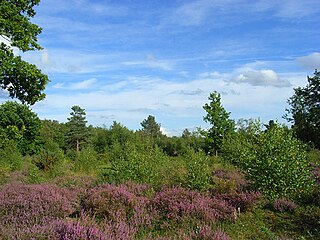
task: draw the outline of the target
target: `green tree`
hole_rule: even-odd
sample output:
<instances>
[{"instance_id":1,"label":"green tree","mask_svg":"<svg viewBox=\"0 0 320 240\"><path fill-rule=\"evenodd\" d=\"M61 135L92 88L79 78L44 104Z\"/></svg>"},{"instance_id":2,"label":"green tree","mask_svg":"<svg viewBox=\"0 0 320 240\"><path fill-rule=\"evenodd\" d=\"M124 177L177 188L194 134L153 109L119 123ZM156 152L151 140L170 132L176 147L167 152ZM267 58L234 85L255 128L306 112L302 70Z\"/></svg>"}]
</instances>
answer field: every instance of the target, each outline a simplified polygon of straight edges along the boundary
<instances>
[{"instance_id":1,"label":"green tree","mask_svg":"<svg viewBox=\"0 0 320 240\"><path fill-rule=\"evenodd\" d=\"M203 118L205 122L211 124L211 127L206 131L201 131L206 139L206 144L209 152L216 151L220 151L222 144L223 139L226 135L235 130L235 125L234 121L229 118L231 112L227 112L223 107L221 103L221 97L218 92L214 91L210 95L208 99L211 102L204 104L203 109L208 113Z\"/></svg>"},{"instance_id":2,"label":"green tree","mask_svg":"<svg viewBox=\"0 0 320 240\"><path fill-rule=\"evenodd\" d=\"M224 139L223 148L223 156L226 160L231 162L244 170L248 179L252 181L255 188L265 194L268 198L273 199L281 197L286 197L292 199L299 199L305 196L311 192L313 184L311 177L310 166L310 162L308 158L305 146L299 140L294 137L292 133L287 127L274 123L273 126L266 131L259 130L260 121L247 121L248 125L240 129L235 133L231 134Z\"/></svg>"},{"instance_id":3,"label":"green tree","mask_svg":"<svg viewBox=\"0 0 320 240\"><path fill-rule=\"evenodd\" d=\"M160 130L161 124L157 123L154 116L150 115L148 117L141 122L142 130L145 134L152 137L153 138L157 138L162 135Z\"/></svg>"},{"instance_id":4,"label":"green tree","mask_svg":"<svg viewBox=\"0 0 320 240\"><path fill-rule=\"evenodd\" d=\"M28 106L14 102L7 101L6 103L0 105L0 135L2 135L2 139L0 141L12 140L17 142L18 148L22 154L32 154L38 151L40 147L38 139L40 132L41 125L41 121L35 113L30 110Z\"/></svg>"},{"instance_id":5,"label":"green tree","mask_svg":"<svg viewBox=\"0 0 320 240\"><path fill-rule=\"evenodd\" d=\"M66 128L67 128L65 136L65 140L68 148L74 149L78 152L80 151L81 147L87 143L88 143L89 137L89 131L87 127L86 126L87 121L86 120L86 116L85 109L83 109L79 106L73 106L72 109L71 107L72 111L70 114L71 116L66 124Z\"/></svg>"},{"instance_id":6,"label":"green tree","mask_svg":"<svg viewBox=\"0 0 320 240\"><path fill-rule=\"evenodd\" d=\"M41 33L42 29L36 25L30 22L30 18L35 16L34 6L39 4L40 0L2 0L0 3L0 38L7 40L0 43L0 84L1 88L7 90L11 98L18 98L23 103L27 103L32 105L36 102L43 99L45 95L43 92L48 81L48 77L44 74L34 65L22 60L20 56L15 56L13 52L13 46L24 52L31 50L40 50L41 46L37 42L37 35Z\"/></svg>"},{"instance_id":7,"label":"green tree","mask_svg":"<svg viewBox=\"0 0 320 240\"><path fill-rule=\"evenodd\" d=\"M320 73L316 69L313 77L307 77L308 82L307 86L302 88L300 87L294 89L294 94L288 101L289 105L291 106L290 109L286 109L287 113L284 118L293 123L292 127L298 138L307 143L311 143L315 145L319 150L320 146L320 101Z\"/></svg>"}]
</instances>

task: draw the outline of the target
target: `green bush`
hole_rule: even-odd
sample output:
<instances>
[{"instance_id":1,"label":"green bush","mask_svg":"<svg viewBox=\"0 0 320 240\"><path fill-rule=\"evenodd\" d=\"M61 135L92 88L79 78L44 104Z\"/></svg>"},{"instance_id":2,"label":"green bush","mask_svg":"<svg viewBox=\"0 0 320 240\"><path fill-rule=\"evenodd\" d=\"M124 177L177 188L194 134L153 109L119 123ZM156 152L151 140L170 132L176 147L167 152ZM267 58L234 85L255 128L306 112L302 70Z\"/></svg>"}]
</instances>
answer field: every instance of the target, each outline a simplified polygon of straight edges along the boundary
<instances>
[{"instance_id":1,"label":"green bush","mask_svg":"<svg viewBox=\"0 0 320 240\"><path fill-rule=\"evenodd\" d=\"M94 149L87 147L78 152L76 152L76 157L74 161L74 168L76 172L89 173L91 173L98 168L99 164L98 160L98 156Z\"/></svg>"},{"instance_id":2,"label":"green bush","mask_svg":"<svg viewBox=\"0 0 320 240\"><path fill-rule=\"evenodd\" d=\"M224 157L228 159L246 171L247 177L252 180L256 189L262 192L268 197L272 199L283 197L294 199L298 199L305 196L311 192L313 181L311 180L310 165L305 146L298 140L297 140L287 128L276 124L275 126L263 132L239 132L228 137L224 142Z\"/></svg>"},{"instance_id":3,"label":"green bush","mask_svg":"<svg viewBox=\"0 0 320 240\"><path fill-rule=\"evenodd\" d=\"M64 159L64 155L62 149L60 149L58 144L52 141L46 141L44 145L39 154L34 156L33 157L33 163L40 169L46 171L52 170L57 164L62 162Z\"/></svg>"},{"instance_id":4,"label":"green bush","mask_svg":"<svg viewBox=\"0 0 320 240\"><path fill-rule=\"evenodd\" d=\"M111 167L104 168L101 173L105 179L109 182L116 182L118 183L130 180L135 182L142 183L146 183L150 184L155 185L159 184L159 173L158 169L161 167L168 157L164 154L160 148L156 146L147 145L145 146L141 145L137 145L133 143L126 143L120 152L118 147L114 149L114 153L111 158Z\"/></svg>"},{"instance_id":5,"label":"green bush","mask_svg":"<svg viewBox=\"0 0 320 240\"><path fill-rule=\"evenodd\" d=\"M187 176L187 185L190 189L199 190L206 190L209 186L211 178L211 171L209 165L209 157L205 155L202 151L195 152L195 151L190 149L185 155L185 159L188 173Z\"/></svg>"},{"instance_id":6,"label":"green bush","mask_svg":"<svg viewBox=\"0 0 320 240\"><path fill-rule=\"evenodd\" d=\"M6 169L11 171L20 169L22 165L23 159L22 161L22 156L19 151L15 142L10 140L9 140L3 144L2 145L0 149L0 167L1 165L2 169Z\"/></svg>"}]
</instances>

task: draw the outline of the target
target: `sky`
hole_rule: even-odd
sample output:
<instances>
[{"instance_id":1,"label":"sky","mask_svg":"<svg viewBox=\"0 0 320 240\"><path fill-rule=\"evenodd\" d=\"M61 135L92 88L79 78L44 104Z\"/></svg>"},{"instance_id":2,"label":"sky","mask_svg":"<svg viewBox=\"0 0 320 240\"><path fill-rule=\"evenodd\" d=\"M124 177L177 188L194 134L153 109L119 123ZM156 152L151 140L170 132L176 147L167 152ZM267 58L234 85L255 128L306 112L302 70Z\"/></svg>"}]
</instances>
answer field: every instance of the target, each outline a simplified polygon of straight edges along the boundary
<instances>
[{"instance_id":1,"label":"sky","mask_svg":"<svg viewBox=\"0 0 320 240\"><path fill-rule=\"evenodd\" d=\"M44 29L37 39L44 50L24 53L18 53L26 60L37 65L51 79L45 90L46 99L32 106L32 110L42 119L48 119L66 122L73 105L78 105L86 110L88 125L109 127L116 120L133 131L141 128L140 123L149 115L155 116L157 122L161 124L163 133L171 136L180 134L186 128L192 130L198 127L207 127L203 120L205 113L202 107L208 100L209 94L214 91L220 92L223 106L229 112L232 119L260 118L265 123L272 119L285 122L282 117L288 107L287 100L298 86L307 86L307 75L312 76L315 69L320 67L319 31L320 13L320 0L197 0L193 1L179 0L109 0L42 0L35 9L37 13L31 21ZM6 100L2 92L0 101Z\"/></svg>"}]
</instances>

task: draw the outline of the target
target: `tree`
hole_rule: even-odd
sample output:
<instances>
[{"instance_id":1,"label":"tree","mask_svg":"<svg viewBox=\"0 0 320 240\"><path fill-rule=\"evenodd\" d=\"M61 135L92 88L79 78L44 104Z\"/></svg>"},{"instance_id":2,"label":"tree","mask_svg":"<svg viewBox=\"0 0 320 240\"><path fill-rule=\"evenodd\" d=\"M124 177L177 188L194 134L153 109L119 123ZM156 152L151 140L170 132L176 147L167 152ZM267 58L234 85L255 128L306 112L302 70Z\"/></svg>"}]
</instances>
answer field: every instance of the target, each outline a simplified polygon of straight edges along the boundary
<instances>
[{"instance_id":1,"label":"tree","mask_svg":"<svg viewBox=\"0 0 320 240\"><path fill-rule=\"evenodd\" d=\"M87 121L86 120L86 116L85 109L83 109L79 106L74 106L71 108L72 112L70 113L71 117L67 119L69 120L66 124L66 129L67 127L65 138L66 143L70 148L75 149L79 153L81 146L88 142L89 138L89 131L87 127L86 126Z\"/></svg>"},{"instance_id":2,"label":"tree","mask_svg":"<svg viewBox=\"0 0 320 240\"><path fill-rule=\"evenodd\" d=\"M17 143L18 148L22 154L31 154L36 153L39 149L39 141L37 141L40 134L41 122L36 114L30 110L28 106L14 102L7 101L6 103L0 105L0 131L2 136L0 141L3 142L7 140L12 140Z\"/></svg>"},{"instance_id":3,"label":"tree","mask_svg":"<svg viewBox=\"0 0 320 240\"><path fill-rule=\"evenodd\" d=\"M286 109L287 114L283 117L294 124L292 127L297 137L303 141L307 143L312 143L315 147L320 148L320 89L320 73L316 69L313 77L307 77L308 82L307 86L302 88L300 87L294 89L294 95L287 101L291 107L290 109Z\"/></svg>"},{"instance_id":4,"label":"tree","mask_svg":"<svg viewBox=\"0 0 320 240\"><path fill-rule=\"evenodd\" d=\"M205 136L208 150L209 152L213 150L218 152L221 148L223 139L228 133L233 132L235 128L235 124L233 120L229 119L230 113L226 111L223 107L221 103L221 97L218 92L214 91L210 95L208 99L211 102L204 104L203 109L208 113L203 118L205 122L211 124L211 127L206 131L202 131L202 134Z\"/></svg>"},{"instance_id":5,"label":"tree","mask_svg":"<svg viewBox=\"0 0 320 240\"><path fill-rule=\"evenodd\" d=\"M141 126L143 127L142 131L147 135L153 137L151 138L156 138L162 135L160 130L161 124L160 124L155 121L155 117L151 115L148 116L148 117L141 122Z\"/></svg>"},{"instance_id":6,"label":"tree","mask_svg":"<svg viewBox=\"0 0 320 240\"><path fill-rule=\"evenodd\" d=\"M34 65L22 60L20 56L15 56L13 52L14 47L24 52L31 50L39 50L43 48L37 43L37 36L41 33L42 29L38 26L30 22L30 18L35 16L34 6L39 4L40 0L2 0L0 3L0 37L5 40L0 43L0 84L1 88L9 92L10 97L19 99L23 103L33 104L38 101L44 99L45 95L43 92L48 81L48 77L44 74Z\"/></svg>"},{"instance_id":7,"label":"tree","mask_svg":"<svg viewBox=\"0 0 320 240\"><path fill-rule=\"evenodd\" d=\"M293 200L303 198L312 191L313 183L310 170L310 161L308 157L305 145L301 143L301 141L294 137L292 133L286 126L282 126L277 123L273 123L272 127L265 131L261 130L259 121L248 121L246 126L240 129L235 133L231 134L224 139L223 148L223 156L226 160L231 162L246 172L246 176L252 183L255 188L265 194L266 197L274 200L281 197L285 197Z\"/></svg>"}]
</instances>

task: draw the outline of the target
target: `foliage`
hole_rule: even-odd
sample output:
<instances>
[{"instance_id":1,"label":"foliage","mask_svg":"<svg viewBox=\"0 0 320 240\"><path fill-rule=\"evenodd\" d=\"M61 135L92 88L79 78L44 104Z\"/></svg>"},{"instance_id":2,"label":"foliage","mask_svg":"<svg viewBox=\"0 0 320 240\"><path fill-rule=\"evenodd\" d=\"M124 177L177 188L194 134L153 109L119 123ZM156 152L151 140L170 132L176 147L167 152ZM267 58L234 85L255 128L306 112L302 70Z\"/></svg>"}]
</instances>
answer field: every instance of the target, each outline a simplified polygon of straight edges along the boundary
<instances>
[{"instance_id":1,"label":"foliage","mask_svg":"<svg viewBox=\"0 0 320 240\"><path fill-rule=\"evenodd\" d=\"M300 143L292 134L289 130L284 127L277 125L267 131L263 132L258 135L251 132L245 133L238 132L229 136L224 143L224 157L237 165L247 173L247 177L254 182L255 188L263 193L271 199L282 197L287 197L290 199L295 199L303 197L311 192L313 182L311 178L310 168L305 146Z\"/></svg>"},{"instance_id":2,"label":"foliage","mask_svg":"<svg viewBox=\"0 0 320 240\"><path fill-rule=\"evenodd\" d=\"M57 143L52 141L47 141L43 146L39 154L33 157L33 163L40 169L46 171L52 170L57 164L61 163L64 159L64 155L62 149L60 149Z\"/></svg>"},{"instance_id":3,"label":"foliage","mask_svg":"<svg viewBox=\"0 0 320 240\"><path fill-rule=\"evenodd\" d=\"M276 199L273 204L273 209L276 211L282 212L287 211L292 211L296 209L297 209L298 206L293 202L285 198L278 198L280 199Z\"/></svg>"},{"instance_id":4,"label":"foliage","mask_svg":"<svg viewBox=\"0 0 320 240\"><path fill-rule=\"evenodd\" d=\"M4 139L16 141L19 151L23 154L31 154L36 153L39 149L39 143L38 138L41 125L40 120L36 114L30 110L28 106L14 102L8 101L0 105L0 133L4 138L0 140L3 144Z\"/></svg>"},{"instance_id":5,"label":"foliage","mask_svg":"<svg viewBox=\"0 0 320 240\"><path fill-rule=\"evenodd\" d=\"M320 130L320 107L319 109L320 101L320 72L316 70L313 77L307 77L308 82L307 86L302 88L300 87L294 89L294 94L288 101L291 108L286 110L287 114L284 116L288 121L293 123L293 128L298 138L307 143L311 142L313 144L319 149L320 147L320 138L319 134Z\"/></svg>"},{"instance_id":6,"label":"foliage","mask_svg":"<svg viewBox=\"0 0 320 240\"><path fill-rule=\"evenodd\" d=\"M220 94L215 91L210 94L208 100L211 102L204 104L203 109L208 113L203 118L205 122L211 124L211 127L206 131L202 131L206 139L208 151L218 151L221 149L223 138L229 133L234 131L235 126L234 121L229 119L230 114L224 109L221 103L221 98Z\"/></svg>"},{"instance_id":7,"label":"foliage","mask_svg":"<svg viewBox=\"0 0 320 240\"><path fill-rule=\"evenodd\" d=\"M40 234L46 225L56 219L63 218L71 214L77 206L77 198L78 192L59 188L49 185L30 185L16 184L14 185L10 184L2 188L0 192L0 236L4 239L12 238L15 239L30 239L37 234Z\"/></svg>"},{"instance_id":8,"label":"foliage","mask_svg":"<svg viewBox=\"0 0 320 240\"><path fill-rule=\"evenodd\" d=\"M168 157L157 146L147 145L139 145L131 143L127 143L124 147L119 145L115 145L112 153L111 160L111 167L104 170L102 174L107 178L109 182L120 182L129 180L134 181L140 183L146 183L155 184L159 183L159 173L157 170L162 164L166 159Z\"/></svg>"},{"instance_id":9,"label":"foliage","mask_svg":"<svg viewBox=\"0 0 320 240\"><path fill-rule=\"evenodd\" d=\"M190 149L188 153L185 155L187 170L188 171L186 183L189 188L195 190L204 190L208 189L210 182L211 178L211 170L209 166L209 157L204 154L204 153L200 151L198 152L193 152L195 151Z\"/></svg>"},{"instance_id":10,"label":"foliage","mask_svg":"<svg viewBox=\"0 0 320 240\"><path fill-rule=\"evenodd\" d=\"M163 221L175 222L179 222L183 221L187 217L192 217L200 220L206 223L212 223L221 220L230 220L234 219L233 212L234 208L225 201L220 199L211 198L200 193L201 192L187 190L182 188L175 187L171 188L165 188L161 191L156 193L152 201L153 206L161 215Z\"/></svg>"},{"instance_id":11,"label":"foliage","mask_svg":"<svg viewBox=\"0 0 320 240\"><path fill-rule=\"evenodd\" d=\"M45 95L43 92L48 81L48 77L45 75L34 65L22 60L20 56L14 56L13 47L17 48L23 52L31 50L40 50L41 46L37 42L37 35L41 33L41 28L30 22L30 18L35 16L34 6L39 4L40 0L35 0L13 1L5 0L0 2L0 36L7 41L0 43L0 86L9 92L10 97L16 97L23 103L33 104L38 101L44 99Z\"/></svg>"},{"instance_id":12,"label":"foliage","mask_svg":"<svg viewBox=\"0 0 320 240\"><path fill-rule=\"evenodd\" d=\"M160 124L155 121L155 117L151 115L148 116L148 117L141 122L142 130L146 135L151 137L152 138L156 138L160 136L161 135L161 131L160 130L161 124Z\"/></svg>"},{"instance_id":13,"label":"foliage","mask_svg":"<svg viewBox=\"0 0 320 240\"><path fill-rule=\"evenodd\" d=\"M21 168L22 162L23 161L22 156L17 148L16 143L12 141L8 141L7 143L0 148L0 166L9 170L10 171L17 170Z\"/></svg>"},{"instance_id":14,"label":"foliage","mask_svg":"<svg viewBox=\"0 0 320 240\"><path fill-rule=\"evenodd\" d=\"M67 128L65 135L65 139L67 146L71 149L75 149L78 153L82 147L88 142L89 138L89 132L87 126L86 128L86 123L87 123L85 115L86 115L85 110L78 106L74 106L72 107L72 111L70 114L71 116L66 124L66 128Z\"/></svg>"},{"instance_id":15,"label":"foliage","mask_svg":"<svg viewBox=\"0 0 320 240\"><path fill-rule=\"evenodd\" d=\"M88 147L87 147L75 154L77 155L76 159L74 163L74 168L76 172L89 173L90 173L97 169L98 165L98 158L96 153L92 148Z\"/></svg>"},{"instance_id":16,"label":"foliage","mask_svg":"<svg viewBox=\"0 0 320 240\"><path fill-rule=\"evenodd\" d=\"M41 120L41 125L39 141L44 145L48 142L53 142L57 144L59 148L64 149L65 145L65 141L64 136L65 136L66 128L65 124L59 122L55 120Z\"/></svg>"}]
</instances>

